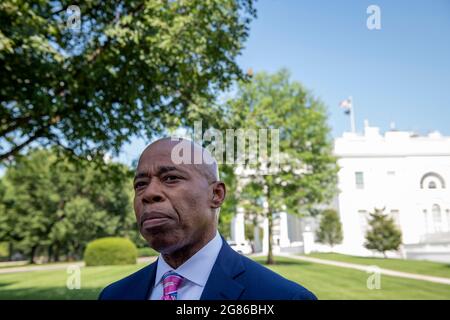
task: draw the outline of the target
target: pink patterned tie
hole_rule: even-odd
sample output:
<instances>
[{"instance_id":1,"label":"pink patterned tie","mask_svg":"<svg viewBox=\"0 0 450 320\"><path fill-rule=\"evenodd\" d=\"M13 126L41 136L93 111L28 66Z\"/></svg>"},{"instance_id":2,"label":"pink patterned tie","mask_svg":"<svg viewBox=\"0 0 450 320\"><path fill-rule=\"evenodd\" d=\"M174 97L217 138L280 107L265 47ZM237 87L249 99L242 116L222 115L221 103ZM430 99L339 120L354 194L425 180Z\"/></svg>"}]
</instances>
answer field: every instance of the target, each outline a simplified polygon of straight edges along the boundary
<instances>
[{"instance_id":1,"label":"pink patterned tie","mask_svg":"<svg viewBox=\"0 0 450 320\"><path fill-rule=\"evenodd\" d=\"M177 300L177 291L182 282L184 278L173 271L169 271L164 274L162 278L163 280L163 295L160 300Z\"/></svg>"}]
</instances>

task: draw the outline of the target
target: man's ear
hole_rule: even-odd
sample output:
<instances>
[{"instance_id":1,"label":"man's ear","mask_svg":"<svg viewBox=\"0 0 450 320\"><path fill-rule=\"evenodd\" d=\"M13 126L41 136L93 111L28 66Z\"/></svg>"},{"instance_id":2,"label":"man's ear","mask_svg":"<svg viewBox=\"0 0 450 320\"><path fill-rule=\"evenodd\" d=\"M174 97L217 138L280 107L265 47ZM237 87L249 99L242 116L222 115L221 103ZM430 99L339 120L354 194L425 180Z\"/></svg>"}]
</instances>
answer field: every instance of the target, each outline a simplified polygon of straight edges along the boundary
<instances>
[{"instance_id":1,"label":"man's ear","mask_svg":"<svg viewBox=\"0 0 450 320\"><path fill-rule=\"evenodd\" d=\"M226 193L226 187L224 183L220 181L219 181L212 183L212 190L211 207L214 208L220 208L225 199Z\"/></svg>"}]
</instances>

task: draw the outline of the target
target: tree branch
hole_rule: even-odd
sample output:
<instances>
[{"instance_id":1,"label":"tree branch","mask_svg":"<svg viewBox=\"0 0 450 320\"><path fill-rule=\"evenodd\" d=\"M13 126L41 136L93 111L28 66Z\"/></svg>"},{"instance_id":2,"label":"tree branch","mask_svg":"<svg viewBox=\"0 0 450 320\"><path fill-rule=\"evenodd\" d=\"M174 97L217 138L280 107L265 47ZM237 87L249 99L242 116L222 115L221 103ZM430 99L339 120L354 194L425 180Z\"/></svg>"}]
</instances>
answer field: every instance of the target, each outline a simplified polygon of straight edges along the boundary
<instances>
[{"instance_id":1,"label":"tree branch","mask_svg":"<svg viewBox=\"0 0 450 320\"><path fill-rule=\"evenodd\" d=\"M42 137L43 132L44 134L46 128L44 127L45 128L41 128L35 132L36 133L27 139L27 140L20 144L15 146L7 152L2 154L0 154L0 161L2 161L17 153L32 142L41 137Z\"/></svg>"}]
</instances>

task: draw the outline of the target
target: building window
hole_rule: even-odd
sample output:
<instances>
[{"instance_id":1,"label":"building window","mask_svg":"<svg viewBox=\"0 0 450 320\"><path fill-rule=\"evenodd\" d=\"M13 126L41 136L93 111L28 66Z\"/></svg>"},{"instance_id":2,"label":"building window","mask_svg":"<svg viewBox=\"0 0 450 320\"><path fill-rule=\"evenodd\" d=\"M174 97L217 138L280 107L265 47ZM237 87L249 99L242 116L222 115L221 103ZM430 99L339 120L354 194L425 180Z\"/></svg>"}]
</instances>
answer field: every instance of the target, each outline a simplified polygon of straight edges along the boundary
<instances>
[{"instance_id":1,"label":"building window","mask_svg":"<svg viewBox=\"0 0 450 320\"><path fill-rule=\"evenodd\" d=\"M355 172L355 180L356 188L359 189L364 189L364 179L363 172Z\"/></svg>"},{"instance_id":2,"label":"building window","mask_svg":"<svg viewBox=\"0 0 450 320\"><path fill-rule=\"evenodd\" d=\"M434 172L429 172L422 176L421 180L420 181L420 188L422 189L426 188L433 189L444 189L446 188L445 181L442 177L442 176Z\"/></svg>"},{"instance_id":3,"label":"building window","mask_svg":"<svg viewBox=\"0 0 450 320\"><path fill-rule=\"evenodd\" d=\"M436 204L435 203L432 207L432 216L434 232L436 233L444 231L442 229L442 219L440 206Z\"/></svg>"},{"instance_id":4,"label":"building window","mask_svg":"<svg viewBox=\"0 0 450 320\"><path fill-rule=\"evenodd\" d=\"M387 171L387 175L390 176L395 176L396 172L395 174L395 171Z\"/></svg>"}]
</instances>

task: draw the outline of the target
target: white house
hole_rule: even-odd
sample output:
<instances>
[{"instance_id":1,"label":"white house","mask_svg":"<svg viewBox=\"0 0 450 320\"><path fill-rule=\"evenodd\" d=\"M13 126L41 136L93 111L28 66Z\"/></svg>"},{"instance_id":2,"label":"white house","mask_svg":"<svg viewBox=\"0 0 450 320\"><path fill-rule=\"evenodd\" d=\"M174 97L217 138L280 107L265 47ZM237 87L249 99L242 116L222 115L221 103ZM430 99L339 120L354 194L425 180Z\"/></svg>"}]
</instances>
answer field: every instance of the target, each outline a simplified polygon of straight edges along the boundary
<instances>
[{"instance_id":1,"label":"white house","mask_svg":"<svg viewBox=\"0 0 450 320\"><path fill-rule=\"evenodd\" d=\"M392 216L402 232L403 244L399 252L389 253L393 256L415 259L425 259L450 262L450 137L443 137L437 131L422 137L411 132L391 130L381 134L378 128L370 126L365 122L364 134L346 133L335 140L334 150L340 169L338 176L339 195L333 203L339 213L343 227L344 239L342 244L335 247L333 251L355 255L373 255L374 253L364 248L364 236L368 226L367 219L374 208L385 208L385 213ZM330 250L326 246L314 243L314 235L319 222L314 219L301 219L282 213L277 216L276 231L274 235L275 251L294 251L305 252ZM236 214L232 227L233 238L239 241L243 240L243 212ZM260 247L264 252L267 248L267 221L262 221L264 238Z\"/></svg>"}]
</instances>

